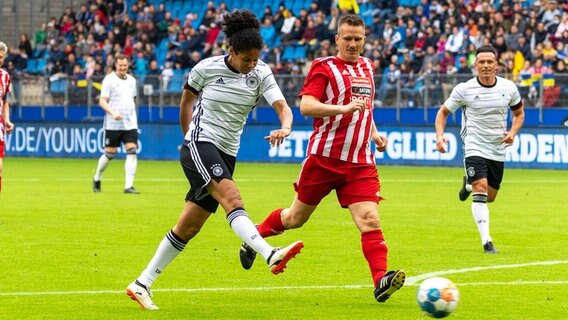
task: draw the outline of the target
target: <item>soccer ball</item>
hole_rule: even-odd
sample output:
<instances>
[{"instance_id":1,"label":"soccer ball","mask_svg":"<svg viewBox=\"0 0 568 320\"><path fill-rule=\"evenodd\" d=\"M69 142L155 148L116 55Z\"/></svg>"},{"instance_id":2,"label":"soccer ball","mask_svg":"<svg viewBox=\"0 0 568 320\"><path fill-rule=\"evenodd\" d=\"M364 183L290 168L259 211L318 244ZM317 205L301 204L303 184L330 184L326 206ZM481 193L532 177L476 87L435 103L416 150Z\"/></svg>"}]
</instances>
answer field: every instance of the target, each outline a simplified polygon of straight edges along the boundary
<instances>
[{"instance_id":1,"label":"soccer ball","mask_svg":"<svg viewBox=\"0 0 568 320\"><path fill-rule=\"evenodd\" d=\"M456 309L460 296L458 289L450 280L442 277L434 277L424 280L418 289L417 298L417 302L421 310L427 315L436 318L442 318L448 316Z\"/></svg>"}]
</instances>

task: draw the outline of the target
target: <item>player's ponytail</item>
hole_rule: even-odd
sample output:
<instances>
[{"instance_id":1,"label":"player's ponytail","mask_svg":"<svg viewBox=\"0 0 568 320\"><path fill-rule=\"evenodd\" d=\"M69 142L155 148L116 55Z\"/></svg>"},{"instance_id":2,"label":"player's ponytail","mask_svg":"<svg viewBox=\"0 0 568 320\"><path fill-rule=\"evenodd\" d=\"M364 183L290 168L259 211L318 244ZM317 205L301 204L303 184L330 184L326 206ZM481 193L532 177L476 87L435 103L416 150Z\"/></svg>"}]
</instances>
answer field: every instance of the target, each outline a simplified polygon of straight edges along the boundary
<instances>
[{"instance_id":1,"label":"player's ponytail","mask_svg":"<svg viewBox=\"0 0 568 320\"><path fill-rule=\"evenodd\" d=\"M224 32L229 41L229 45L237 52L244 50L256 49L261 50L263 44L259 29L260 29L260 23L252 12L248 10L236 10L231 13L224 16Z\"/></svg>"}]
</instances>

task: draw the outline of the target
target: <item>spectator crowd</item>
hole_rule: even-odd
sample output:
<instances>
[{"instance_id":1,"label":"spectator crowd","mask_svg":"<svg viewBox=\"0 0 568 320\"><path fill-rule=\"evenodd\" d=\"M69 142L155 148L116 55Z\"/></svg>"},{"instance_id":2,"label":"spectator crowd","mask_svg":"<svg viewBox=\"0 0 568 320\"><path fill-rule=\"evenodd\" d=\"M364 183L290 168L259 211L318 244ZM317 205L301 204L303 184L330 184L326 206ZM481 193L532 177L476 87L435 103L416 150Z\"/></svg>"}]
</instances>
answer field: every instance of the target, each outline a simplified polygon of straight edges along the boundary
<instances>
[{"instance_id":1,"label":"spectator crowd","mask_svg":"<svg viewBox=\"0 0 568 320\"><path fill-rule=\"evenodd\" d=\"M461 77L471 77L476 47L490 43L498 49L500 74L516 82L524 98L530 102L542 101L545 107L557 106L568 98L568 72L566 66L568 54L568 3L563 0L302 0L285 0L276 4L270 1L255 1L255 12L261 24L261 34L265 42L260 58L269 63L275 75L301 75L313 58L335 54L335 34L338 18L348 12L361 15L366 23L366 42L364 55L373 61L378 79L377 88L377 103L384 103L392 99L393 92L399 92L410 108L416 104L423 90L428 89L432 106L441 103ZM157 90L181 90L177 83L172 87L173 76L186 74L201 59L227 52L227 45L221 24L223 15L235 9L232 0L210 2L171 0L87 0L75 11L70 6L58 17L52 17L40 26L33 35L21 34L18 43L10 47L5 66L15 80L34 73L47 76L52 81L65 78L71 86L78 86L86 80L101 78L112 70L114 53L122 52L131 58L131 70L141 84L150 84ZM294 92L302 84L289 81L281 85L284 91Z\"/></svg>"}]
</instances>

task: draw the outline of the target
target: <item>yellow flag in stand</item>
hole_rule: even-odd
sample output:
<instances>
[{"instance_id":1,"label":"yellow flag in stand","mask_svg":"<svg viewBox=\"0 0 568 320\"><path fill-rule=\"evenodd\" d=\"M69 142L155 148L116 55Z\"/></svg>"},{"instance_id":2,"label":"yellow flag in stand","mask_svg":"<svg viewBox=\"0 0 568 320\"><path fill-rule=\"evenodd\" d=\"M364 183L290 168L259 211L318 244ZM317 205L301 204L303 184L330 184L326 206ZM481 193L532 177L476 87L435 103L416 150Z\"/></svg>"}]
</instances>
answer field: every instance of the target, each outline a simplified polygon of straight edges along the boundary
<instances>
[{"instance_id":1,"label":"yellow flag in stand","mask_svg":"<svg viewBox=\"0 0 568 320\"><path fill-rule=\"evenodd\" d=\"M88 83L88 81L86 80L80 80L77 82L77 86L80 87L87 87ZM99 82L92 82L92 86L98 90L100 91L101 89L101 83Z\"/></svg>"}]
</instances>

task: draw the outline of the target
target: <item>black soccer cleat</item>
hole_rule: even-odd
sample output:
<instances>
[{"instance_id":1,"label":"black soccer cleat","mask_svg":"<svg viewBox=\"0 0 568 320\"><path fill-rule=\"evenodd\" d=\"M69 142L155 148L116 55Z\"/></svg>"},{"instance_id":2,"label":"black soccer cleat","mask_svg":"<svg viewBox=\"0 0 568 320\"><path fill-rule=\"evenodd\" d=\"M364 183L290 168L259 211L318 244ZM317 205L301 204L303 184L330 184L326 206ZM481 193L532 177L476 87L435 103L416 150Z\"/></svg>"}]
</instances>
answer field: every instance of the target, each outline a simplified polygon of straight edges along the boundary
<instances>
[{"instance_id":1,"label":"black soccer cleat","mask_svg":"<svg viewBox=\"0 0 568 320\"><path fill-rule=\"evenodd\" d=\"M134 187L131 187L124 190L125 195L126 194L139 194L141 193L137 191Z\"/></svg>"},{"instance_id":2,"label":"black soccer cleat","mask_svg":"<svg viewBox=\"0 0 568 320\"><path fill-rule=\"evenodd\" d=\"M93 179L92 185L93 191L93 192L97 193L101 192L101 180L97 181Z\"/></svg>"},{"instance_id":3,"label":"black soccer cleat","mask_svg":"<svg viewBox=\"0 0 568 320\"><path fill-rule=\"evenodd\" d=\"M256 252L249 246L244 242L241 245L239 254L242 267L246 270L249 270L252 266L256 257Z\"/></svg>"},{"instance_id":4,"label":"black soccer cleat","mask_svg":"<svg viewBox=\"0 0 568 320\"><path fill-rule=\"evenodd\" d=\"M489 254L496 254L497 252L491 240L483 245L484 253Z\"/></svg>"},{"instance_id":5,"label":"black soccer cleat","mask_svg":"<svg viewBox=\"0 0 568 320\"><path fill-rule=\"evenodd\" d=\"M389 299L392 294L401 288L404 284L406 276L404 270L388 271L380 280L377 286L374 291L374 295L376 300L380 303L382 303Z\"/></svg>"},{"instance_id":6,"label":"black soccer cleat","mask_svg":"<svg viewBox=\"0 0 568 320\"><path fill-rule=\"evenodd\" d=\"M463 180L462 187L459 192L459 197L460 201L464 201L468 198L471 193L471 191L467 191L466 187L467 181L467 179L464 175Z\"/></svg>"}]
</instances>

